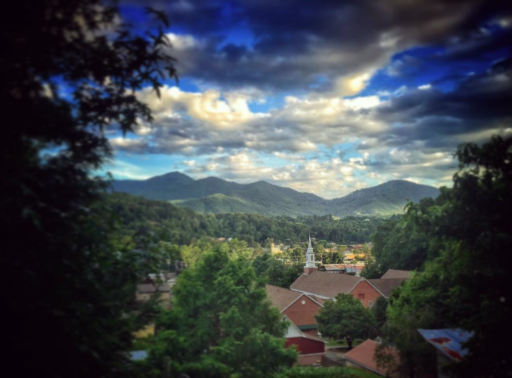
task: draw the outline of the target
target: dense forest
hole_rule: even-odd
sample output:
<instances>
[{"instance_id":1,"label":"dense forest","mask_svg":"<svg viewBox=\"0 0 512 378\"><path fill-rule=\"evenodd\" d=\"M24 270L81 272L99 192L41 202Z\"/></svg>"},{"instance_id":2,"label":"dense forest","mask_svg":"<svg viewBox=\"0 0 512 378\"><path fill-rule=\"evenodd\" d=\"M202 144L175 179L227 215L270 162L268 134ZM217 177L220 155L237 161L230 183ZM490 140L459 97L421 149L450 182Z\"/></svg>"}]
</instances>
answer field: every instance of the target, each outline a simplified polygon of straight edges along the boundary
<instances>
[{"instance_id":1,"label":"dense forest","mask_svg":"<svg viewBox=\"0 0 512 378\"><path fill-rule=\"evenodd\" d=\"M409 204L406 214L400 219L390 219L379 226L373 238L373 250L375 261L368 271L377 277L389 268L415 270L416 274L392 295L382 336L387 344L395 345L400 352L401 364L395 368L404 375L410 377L436 373L435 352L421 337L417 329L459 328L472 332L473 336L467 344L468 354L462 362L448 367L455 376L496 377L510 376L512 361L510 353L496 342L495 334L506 340L512 336L510 320L512 313L508 281L510 276L507 261L512 245L512 231L509 215L512 209L512 140L494 137L492 141L481 146L470 144L462 145L457 151L460 169L454 177L453 189L442 188L440 196L436 200L426 199L417 204ZM387 359L383 353L382 362Z\"/></svg>"},{"instance_id":2,"label":"dense forest","mask_svg":"<svg viewBox=\"0 0 512 378\"><path fill-rule=\"evenodd\" d=\"M215 237L235 238L246 241L251 245L258 244L263 245L267 239L273 239L274 243L294 244L306 242L309 231L317 239L343 244L364 243L370 241L371 236L386 219L382 217L374 217L370 219L366 217L349 217L337 219L331 216L303 216L295 218L281 216L277 217L271 217L255 214L234 213L230 214L198 214L191 210L177 207L171 204L159 201L149 200L123 193L104 194L102 205L106 204L109 210L118 216L126 235L145 234L149 232L164 229L168 231L169 240L176 244L188 244L204 236Z\"/></svg>"}]
</instances>

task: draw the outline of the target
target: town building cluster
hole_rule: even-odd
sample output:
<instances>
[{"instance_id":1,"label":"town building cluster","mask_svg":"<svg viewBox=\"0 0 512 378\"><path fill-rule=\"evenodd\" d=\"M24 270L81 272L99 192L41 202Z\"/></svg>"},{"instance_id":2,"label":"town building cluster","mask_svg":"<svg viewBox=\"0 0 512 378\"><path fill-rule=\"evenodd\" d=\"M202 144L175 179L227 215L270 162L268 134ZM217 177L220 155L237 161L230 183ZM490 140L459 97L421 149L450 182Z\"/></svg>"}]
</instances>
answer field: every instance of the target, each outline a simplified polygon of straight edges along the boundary
<instances>
[{"instance_id":1,"label":"town building cluster","mask_svg":"<svg viewBox=\"0 0 512 378\"><path fill-rule=\"evenodd\" d=\"M270 301L281 313L283 321L289 321L286 337L286 346L295 346L300 354L298 364L303 365L330 366L342 365L347 366L356 366L382 376L387 376L375 363L374 354L378 343L372 340L365 341L344 355L341 359L331 356L327 352L326 342L318 331L318 325L315 317L323 307L327 300L334 300L338 294L348 294L359 300L367 308L372 308L379 297L389 298L393 290L413 275L411 271L389 270L379 279L367 279L359 275L365 263L326 264L322 266L316 259L310 236L305 256L305 263L303 272L288 289L266 284L266 293ZM148 301L154 296L158 296L163 306L169 307L172 294L172 287L175 283L177 274L184 268L183 262L178 262L175 268L176 272L149 276L146 282L137 285L136 302L141 303ZM137 333L135 337L146 337L154 333L154 325L149 325ZM350 259L363 245L354 245L351 250L344 253L344 257ZM273 254L277 249L281 251L288 246L276 246L272 243L271 248Z\"/></svg>"},{"instance_id":2,"label":"town building cluster","mask_svg":"<svg viewBox=\"0 0 512 378\"><path fill-rule=\"evenodd\" d=\"M307 250L303 274L296 279L289 289L268 285L266 287L267 295L272 303L283 315L283 320L289 321L286 345L295 345L300 354L298 363L302 365L325 365L326 351L326 344L318 330L318 325L315 317L324 305L325 301L332 300L340 293L349 294L360 301L366 308L371 308L379 297L389 298L393 290L412 276L412 272L399 270L389 270L379 279L368 279L347 273L347 264L333 264L334 266L321 269L317 267L310 236ZM374 355L378 343L372 340L367 340L349 352L340 364L350 366L356 366L380 375L384 376L387 374L376 366Z\"/></svg>"}]
</instances>

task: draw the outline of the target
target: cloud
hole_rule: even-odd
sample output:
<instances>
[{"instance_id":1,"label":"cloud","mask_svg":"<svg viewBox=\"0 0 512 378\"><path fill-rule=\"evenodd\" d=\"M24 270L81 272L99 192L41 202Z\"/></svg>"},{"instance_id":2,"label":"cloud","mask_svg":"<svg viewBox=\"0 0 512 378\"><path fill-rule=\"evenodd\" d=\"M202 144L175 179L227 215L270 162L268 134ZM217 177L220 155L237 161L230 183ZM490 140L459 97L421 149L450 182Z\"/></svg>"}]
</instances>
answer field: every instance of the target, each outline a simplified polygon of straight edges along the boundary
<instances>
[{"instance_id":1,"label":"cloud","mask_svg":"<svg viewBox=\"0 0 512 378\"><path fill-rule=\"evenodd\" d=\"M228 160L211 160L208 167L230 166L221 177L236 179L269 178L303 190L308 187L305 182L314 177L306 175L308 163L303 154L315 151L323 153L330 148L348 142L359 141L357 148L362 155L360 163L374 170L379 170L380 178L423 177L434 182L436 177L445 177L452 174L456 168L451 155L459 143L471 141L484 141L495 133L504 133L510 126L511 117L509 108L512 98L510 87L511 73L506 61L494 65L489 72L464 78L453 91L444 92L431 85L427 88L404 88L384 101L377 96L366 96L344 99L313 93L303 97L286 96L283 106L264 113L253 113L248 104L258 98L258 92L230 92L224 95L220 92L186 93L174 87L165 87L159 100L148 88L140 93L141 98L148 103L156 118L149 133L146 126L138 139L112 138L111 142L116 149L136 153L157 153L194 156L233 153L233 162L228 164ZM301 167L275 173L270 169L252 167L261 153L272 154L278 158ZM237 163L244 162L250 169L242 169L243 174L237 174ZM345 166L342 172L347 182L351 166ZM204 166L195 165L195 173L206 172ZM303 183L293 181L303 172ZM337 187L333 182L323 181L327 187ZM237 151L248 151L240 156ZM326 194L328 189L317 189Z\"/></svg>"},{"instance_id":2,"label":"cloud","mask_svg":"<svg viewBox=\"0 0 512 378\"><path fill-rule=\"evenodd\" d=\"M317 90L349 95L356 94L365 87L367 80L396 53L413 46L445 43L450 37L457 36L461 42L469 41L468 35L481 27L482 21L493 20L499 25L506 25L510 15L506 10L506 2L475 0L452 2L441 0L403 1L405 0L343 2L332 0L317 2L301 2L299 7L295 1L244 0L234 3L211 0L183 0L169 4L156 0L143 2L133 0L124 2L141 6L152 5L166 10L173 26L182 34L171 33L169 36L174 47L171 51L178 60L177 65L180 75L227 88L256 87L263 90ZM240 40L231 40L229 36L239 34L247 35ZM451 53L456 55L456 46ZM487 46L487 41L479 44ZM474 49L470 45L465 50Z\"/></svg>"},{"instance_id":3,"label":"cloud","mask_svg":"<svg viewBox=\"0 0 512 378\"><path fill-rule=\"evenodd\" d=\"M221 155L209 158L204 162L185 169L184 172L198 178L210 176L219 176L225 179L243 183L249 183L264 180L277 185L289 187L302 192L312 192L325 198L334 198L342 196L352 191L368 186L364 180L359 179L358 174L367 170L361 160L355 159L349 159L343 160L335 158L324 161L313 159L299 161L289 164L273 166L268 162L266 157L262 157L257 153L246 150L240 150L230 155ZM179 165L175 167L180 169Z\"/></svg>"},{"instance_id":4,"label":"cloud","mask_svg":"<svg viewBox=\"0 0 512 378\"><path fill-rule=\"evenodd\" d=\"M160 98L149 88L143 89L137 94L140 100L149 105L155 120L151 125L142 123L134 130L140 138L134 139L113 138L109 140L115 149L135 153L157 153L190 155L211 154L219 151L249 148L254 151L299 153L317 150L320 145L330 146L340 143L361 133L376 132L383 129L385 125L367 116L370 110L379 106L381 102L378 96L368 96L345 99L334 97L326 97L316 94L300 97L290 96L286 97L284 106L265 112L252 112L249 104L260 100L261 94L257 91L246 90L222 93L216 90L207 90L201 93L184 92L175 87L163 87Z\"/></svg>"},{"instance_id":5,"label":"cloud","mask_svg":"<svg viewBox=\"0 0 512 378\"><path fill-rule=\"evenodd\" d=\"M351 190L391 179L407 178L428 184L447 184L456 167L451 155L458 144L470 141L483 142L493 133L510 134L512 93L511 86L510 14L504 2L476 0L449 2L442 0L406 1L402 0L342 2L333 0L311 3L290 1L246 0L230 3L213 0L182 0L171 3L154 0L153 5L166 7L174 30L168 34L181 78L190 79L201 91L195 93L168 86L162 89L162 98L158 99L150 89L139 91L138 97L150 106L156 121L151 124L140 122L134 139L111 138L115 150L139 154L157 154L187 156L181 167L196 177L213 174L240 182L250 182L263 179L299 190L316 192L326 197L337 197ZM277 97L277 105L256 106Z\"/></svg>"}]
</instances>

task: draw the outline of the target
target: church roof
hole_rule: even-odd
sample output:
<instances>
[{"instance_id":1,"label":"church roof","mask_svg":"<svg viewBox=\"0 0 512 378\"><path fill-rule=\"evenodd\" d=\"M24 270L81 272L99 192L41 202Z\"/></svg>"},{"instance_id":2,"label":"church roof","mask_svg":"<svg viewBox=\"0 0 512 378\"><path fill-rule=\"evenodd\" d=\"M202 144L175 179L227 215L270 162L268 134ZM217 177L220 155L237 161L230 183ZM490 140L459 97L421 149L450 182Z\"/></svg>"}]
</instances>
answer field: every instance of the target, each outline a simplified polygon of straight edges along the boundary
<instances>
[{"instance_id":1,"label":"church roof","mask_svg":"<svg viewBox=\"0 0 512 378\"><path fill-rule=\"evenodd\" d=\"M275 307L276 307L281 311L287 307L298 298L303 295L302 293L296 292L288 289L266 284L266 288L267 296Z\"/></svg>"},{"instance_id":2,"label":"church roof","mask_svg":"<svg viewBox=\"0 0 512 378\"><path fill-rule=\"evenodd\" d=\"M405 278L387 278L385 279L369 279L368 281L387 298L391 296L393 289L397 288L407 279Z\"/></svg>"},{"instance_id":3,"label":"church roof","mask_svg":"<svg viewBox=\"0 0 512 378\"><path fill-rule=\"evenodd\" d=\"M362 278L344 274L332 274L316 271L315 271L307 275L300 275L297 279L291 286L292 290L311 294L329 298L334 298L337 294L342 293L348 294Z\"/></svg>"}]
</instances>

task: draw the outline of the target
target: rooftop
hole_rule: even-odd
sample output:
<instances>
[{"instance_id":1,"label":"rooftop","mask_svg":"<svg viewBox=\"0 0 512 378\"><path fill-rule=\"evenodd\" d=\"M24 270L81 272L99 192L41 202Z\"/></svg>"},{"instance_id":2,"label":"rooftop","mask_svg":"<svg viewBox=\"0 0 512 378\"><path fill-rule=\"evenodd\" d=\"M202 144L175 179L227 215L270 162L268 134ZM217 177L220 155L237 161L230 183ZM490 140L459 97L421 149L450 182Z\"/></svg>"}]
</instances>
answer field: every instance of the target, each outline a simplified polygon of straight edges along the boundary
<instances>
[{"instance_id":1,"label":"rooftop","mask_svg":"<svg viewBox=\"0 0 512 378\"><path fill-rule=\"evenodd\" d=\"M291 290L271 285L266 285L267 296L274 306L278 308L281 312L294 301L302 295L302 294Z\"/></svg>"},{"instance_id":2,"label":"rooftop","mask_svg":"<svg viewBox=\"0 0 512 378\"><path fill-rule=\"evenodd\" d=\"M361 279L361 278L349 275L341 274L327 274L323 272L315 271L307 275L302 275L291 285L291 289L297 291L308 293L329 298L333 298L340 293L349 293Z\"/></svg>"},{"instance_id":3,"label":"rooftop","mask_svg":"<svg viewBox=\"0 0 512 378\"><path fill-rule=\"evenodd\" d=\"M377 366L377 362L375 360L375 353L376 349L380 344L375 341L368 339L361 344L356 347L345 354L345 358L350 361L362 367L377 373L384 376L388 376L383 368ZM389 348L391 354L398 358L398 352L393 348Z\"/></svg>"},{"instance_id":4,"label":"rooftop","mask_svg":"<svg viewBox=\"0 0 512 378\"><path fill-rule=\"evenodd\" d=\"M393 289L397 288L407 279L405 278L389 278L387 279L369 279L368 281L387 298L391 296Z\"/></svg>"}]
</instances>

